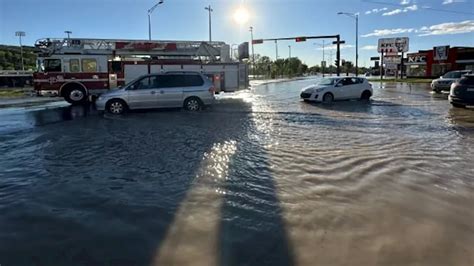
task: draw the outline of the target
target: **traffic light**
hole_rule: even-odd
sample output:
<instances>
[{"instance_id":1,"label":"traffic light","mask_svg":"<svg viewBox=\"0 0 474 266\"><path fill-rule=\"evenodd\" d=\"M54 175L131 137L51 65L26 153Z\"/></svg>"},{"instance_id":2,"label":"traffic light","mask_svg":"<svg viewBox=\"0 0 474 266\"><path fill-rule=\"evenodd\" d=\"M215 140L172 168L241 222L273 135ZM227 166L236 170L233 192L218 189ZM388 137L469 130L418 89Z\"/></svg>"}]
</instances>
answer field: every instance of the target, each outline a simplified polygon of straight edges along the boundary
<instances>
[{"instance_id":1,"label":"traffic light","mask_svg":"<svg viewBox=\"0 0 474 266\"><path fill-rule=\"evenodd\" d=\"M298 37L294 40L296 40L296 42L305 42L306 41L306 37Z\"/></svg>"},{"instance_id":2,"label":"traffic light","mask_svg":"<svg viewBox=\"0 0 474 266\"><path fill-rule=\"evenodd\" d=\"M343 58L342 60L342 65L343 67L346 63L346 62Z\"/></svg>"},{"instance_id":3,"label":"traffic light","mask_svg":"<svg viewBox=\"0 0 474 266\"><path fill-rule=\"evenodd\" d=\"M339 66L339 60L336 59L335 62L335 66Z\"/></svg>"},{"instance_id":4,"label":"traffic light","mask_svg":"<svg viewBox=\"0 0 474 266\"><path fill-rule=\"evenodd\" d=\"M252 41L252 44L262 44L263 43L263 39L256 39Z\"/></svg>"}]
</instances>

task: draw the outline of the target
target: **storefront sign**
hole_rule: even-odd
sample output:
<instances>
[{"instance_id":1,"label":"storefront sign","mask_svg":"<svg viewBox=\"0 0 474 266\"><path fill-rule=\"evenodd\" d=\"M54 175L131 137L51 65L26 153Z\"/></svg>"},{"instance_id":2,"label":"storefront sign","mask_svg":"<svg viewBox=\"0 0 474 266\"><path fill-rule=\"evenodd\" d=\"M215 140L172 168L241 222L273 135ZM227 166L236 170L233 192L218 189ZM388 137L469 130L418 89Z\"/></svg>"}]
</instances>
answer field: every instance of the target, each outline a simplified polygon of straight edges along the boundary
<instances>
[{"instance_id":1,"label":"storefront sign","mask_svg":"<svg viewBox=\"0 0 474 266\"><path fill-rule=\"evenodd\" d=\"M434 54L434 60L439 61L446 60L448 59L449 51L450 46L439 46L433 48Z\"/></svg>"},{"instance_id":2,"label":"storefront sign","mask_svg":"<svg viewBox=\"0 0 474 266\"><path fill-rule=\"evenodd\" d=\"M409 48L409 38L407 37L403 37L401 38L385 38L379 39L378 44L378 52L381 53L391 53L408 52Z\"/></svg>"},{"instance_id":3,"label":"storefront sign","mask_svg":"<svg viewBox=\"0 0 474 266\"><path fill-rule=\"evenodd\" d=\"M426 55L419 54L415 54L413 55L408 55L408 63L411 64L426 64Z\"/></svg>"}]
</instances>

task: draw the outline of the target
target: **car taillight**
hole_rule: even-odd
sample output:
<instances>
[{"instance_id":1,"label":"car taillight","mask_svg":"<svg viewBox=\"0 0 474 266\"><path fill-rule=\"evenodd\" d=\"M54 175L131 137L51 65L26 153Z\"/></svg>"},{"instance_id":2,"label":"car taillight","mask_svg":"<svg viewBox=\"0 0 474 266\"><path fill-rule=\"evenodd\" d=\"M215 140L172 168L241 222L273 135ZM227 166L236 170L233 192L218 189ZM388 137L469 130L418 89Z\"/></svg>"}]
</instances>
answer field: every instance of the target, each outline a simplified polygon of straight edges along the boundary
<instances>
[{"instance_id":1,"label":"car taillight","mask_svg":"<svg viewBox=\"0 0 474 266\"><path fill-rule=\"evenodd\" d=\"M209 88L209 92L213 94L217 91L216 90L214 86L212 86Z\"/></svg>"}]
</instances>

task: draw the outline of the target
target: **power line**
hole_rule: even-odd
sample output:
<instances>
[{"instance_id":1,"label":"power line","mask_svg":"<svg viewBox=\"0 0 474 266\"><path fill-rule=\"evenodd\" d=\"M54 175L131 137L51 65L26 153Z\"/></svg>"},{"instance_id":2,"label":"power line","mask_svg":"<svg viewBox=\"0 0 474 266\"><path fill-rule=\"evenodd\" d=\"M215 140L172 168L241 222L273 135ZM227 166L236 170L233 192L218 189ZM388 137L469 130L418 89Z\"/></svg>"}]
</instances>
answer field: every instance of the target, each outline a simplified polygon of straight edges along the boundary
<instances>
[{"instance_id":1,"label":"power line","mask_svg":"<svg viewBox=\"0 0 474 266\"><path fill-rule=\"evenodd\" d=\"M470 12L457 11L453 10L441 9L422 6L421 9L431 11L440 12L457 14L470 15L474 15L474 13ZM366 0L360 0L363 2L375 4L391 6L398 7L407 7L407 5L403 5L394 3L389 3L380 1Z\"/></svg>"}]
</instances>

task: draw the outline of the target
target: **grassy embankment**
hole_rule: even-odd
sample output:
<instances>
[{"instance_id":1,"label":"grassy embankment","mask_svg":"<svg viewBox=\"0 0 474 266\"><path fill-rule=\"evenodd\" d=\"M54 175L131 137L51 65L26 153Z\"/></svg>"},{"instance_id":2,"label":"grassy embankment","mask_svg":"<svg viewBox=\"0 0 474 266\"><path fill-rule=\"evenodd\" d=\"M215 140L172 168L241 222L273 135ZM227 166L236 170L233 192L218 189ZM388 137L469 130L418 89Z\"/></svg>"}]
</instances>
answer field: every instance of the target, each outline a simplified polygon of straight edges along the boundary
<instances>
[{"instance_id":1,"label":"grassy embankment","mask_svg":"<svg viewBox=\"0 0 474 266\"><path fill-rule=\"evenodd\" d=\"M25 90L23 89L1 89L0 92L0 98L13 98L24 97L25 95Z\"/></svg>"},{"instance_id":2,"label":"grassy embankment","mask_svg":"<svg viewBox=\"0 0 474 266\"><path fill-rule=\"evenodd\" d=\"M389 78L385 78L382 80L379 78L369 78L369 81L372 82L381 82L392 83L396 82L405 83L431 83L432 80L430 79L410 78L402 79Z\"/></svg>"}]
</instances>

